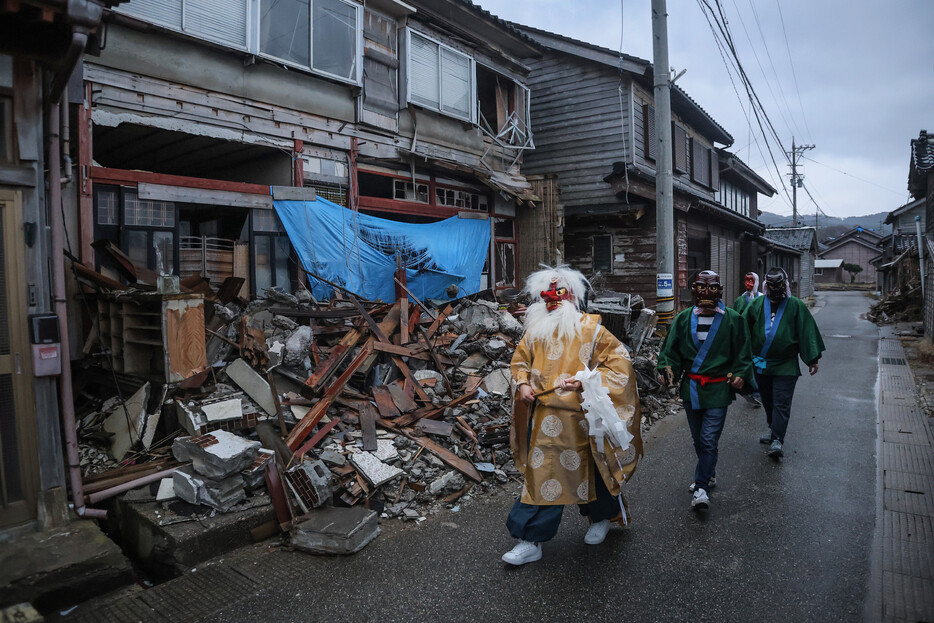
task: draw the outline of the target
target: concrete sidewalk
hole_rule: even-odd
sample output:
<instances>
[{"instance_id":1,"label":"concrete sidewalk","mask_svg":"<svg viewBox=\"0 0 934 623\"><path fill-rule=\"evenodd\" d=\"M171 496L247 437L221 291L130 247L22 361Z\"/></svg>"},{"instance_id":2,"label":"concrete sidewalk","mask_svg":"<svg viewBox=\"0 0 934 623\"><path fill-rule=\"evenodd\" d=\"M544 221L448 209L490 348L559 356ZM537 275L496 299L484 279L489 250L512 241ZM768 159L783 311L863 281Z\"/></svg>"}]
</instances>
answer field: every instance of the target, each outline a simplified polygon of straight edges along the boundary
<instances>
[{"instance_id":1,"label":"concrete sidewalk","mask_svg":"<svg viewBox=\"0 0 934 623\"><path fill-rule=\"evenodd\" d=\"M882 327L879 349L877 480L878 498L870 599L866 613L866 621L904 622L934 621L934 435L930 420L918 405L915 381L901 344L892 327Z\"/></svg>"}]
</instances>

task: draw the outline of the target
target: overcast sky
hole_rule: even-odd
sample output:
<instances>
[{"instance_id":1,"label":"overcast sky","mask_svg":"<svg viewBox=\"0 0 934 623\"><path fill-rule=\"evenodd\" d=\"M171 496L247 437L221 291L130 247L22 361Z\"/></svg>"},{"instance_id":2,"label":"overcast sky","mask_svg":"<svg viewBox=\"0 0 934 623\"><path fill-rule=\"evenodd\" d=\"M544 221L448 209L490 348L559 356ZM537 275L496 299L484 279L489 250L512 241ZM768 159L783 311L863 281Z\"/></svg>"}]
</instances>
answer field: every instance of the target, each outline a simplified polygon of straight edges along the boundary
<instances>
[{"instance_id":1,"label":"overcast sky","mask_svg":"<svg viewBox=\"0 0 934 623\"><path fill-rule=\"evenodd\" d=\"M790 149L793 135L796 143L817 146L804 155L804 182L824 212L832 216L862 215L895 209L910 200L906 189L911 141L923 128L934 133L934 0L779 0L752 0L721 0L740 60L786 149ZM731 149L777 189L781 185L753 117L752 130L745 116L750 109L740 82L736 83L744 102L736 96L709 26L696 0L668 0L669 64L677 70L688 70L677 82L735 138ZM650 0L473 0L502 18L616 50L622 45L624 53L652 60ZM760 209L790 215L791 203L783 193L760 201ZM798 208L812 223L815 205L799 189ZM789 168L774 150L790 196Z\"/></svg>"}]
</instances>

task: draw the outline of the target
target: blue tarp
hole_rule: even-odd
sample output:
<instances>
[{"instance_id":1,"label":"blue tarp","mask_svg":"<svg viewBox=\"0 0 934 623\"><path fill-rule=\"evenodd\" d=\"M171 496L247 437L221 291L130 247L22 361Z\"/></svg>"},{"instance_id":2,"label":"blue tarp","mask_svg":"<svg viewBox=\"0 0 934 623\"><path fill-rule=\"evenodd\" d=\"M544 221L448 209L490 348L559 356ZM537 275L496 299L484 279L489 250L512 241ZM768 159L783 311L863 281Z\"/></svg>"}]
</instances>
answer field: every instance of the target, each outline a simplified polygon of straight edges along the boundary
<instances>
[{"instance_id":1,"label":"blue tarp","mask_svg":"<svg viewBox=\"0 0 934 623\"><path fill-rule=\"evenodd\" d=\"M304 268L369 300L394 301L395 297L393 276L396 269L396 256L400 255L406 268L407 286L413 294L423 300L427 298L448 299L445 290L452 284L457 285L461 296L479 291L481 276L490 243L490 224L488 220L450 218L439 222L424 224L403 223L357 213L319 197L314 201L274 200L274 207ZM311 278L315 298L328 299L332 288Z\"/></svg>"}]
</instances>

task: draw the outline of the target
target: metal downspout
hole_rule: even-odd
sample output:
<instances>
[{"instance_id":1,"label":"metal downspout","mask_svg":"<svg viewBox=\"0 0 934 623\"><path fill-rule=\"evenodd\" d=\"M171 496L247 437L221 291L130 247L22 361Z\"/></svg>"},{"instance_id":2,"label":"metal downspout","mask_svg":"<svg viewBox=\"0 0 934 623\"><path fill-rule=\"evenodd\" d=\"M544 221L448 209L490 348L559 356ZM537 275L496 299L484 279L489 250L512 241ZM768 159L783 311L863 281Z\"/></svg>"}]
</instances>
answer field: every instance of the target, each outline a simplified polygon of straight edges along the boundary
<instances>
[{"instance_id":1,"label":"metal downspout","mask_svg":"<svg viewBox=\"0 0 934 623\"><path fill-rule=\"evenodd\" d=\"M108 515L105 510L88 508L85 504L79 457L72 385L70 347L68 336L64 260L64 232L61 178L60 122L61 118L60 102L64 88L87 41L87 33L74 32L66 58L68 62L53 79L49 102L53 102L48 109L47 120L49 142L48 155L49 184L48 188L49 210L49 221L51 229L51 257L54 309L60 325L62 371L59 380L59 393L71 492L74 511L80 517L104 519Z\"/></svg>"}]
</instances>

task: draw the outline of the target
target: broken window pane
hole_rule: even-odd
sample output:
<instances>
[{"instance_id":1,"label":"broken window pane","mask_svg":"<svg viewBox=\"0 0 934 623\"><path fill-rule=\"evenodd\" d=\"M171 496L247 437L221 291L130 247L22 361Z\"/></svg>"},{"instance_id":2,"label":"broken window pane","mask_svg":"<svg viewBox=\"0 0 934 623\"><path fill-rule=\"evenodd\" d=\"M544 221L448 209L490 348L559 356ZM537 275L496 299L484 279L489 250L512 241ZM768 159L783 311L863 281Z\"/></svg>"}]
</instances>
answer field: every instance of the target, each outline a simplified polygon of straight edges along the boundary
<instances>
[{"instance_id":1,"label":"broken window pane","mask_svg":"<svg viewBox=\"0 0 934 623\"><path fill-rule=\"evenodd\" d=\"M161 267L157 264L154 269L165 274L174 274L174 234L170 232L160 232L158 231L153 233L153 246L157 252L155 257L161 259Z\"/></svg>"},{"instance_id":2,"label":"broken window pane","mask_svg":"<svg viewBox=\"0 0 934 623\"><path fill-rule=\"evenodd\" d=\"M515 286L515 261L516 249L514 243L496 242L497 254L496 270L497 274L496 285L502 287Z\"/></svg>"},{"instance_id":3,"label":"broken window pane","mask_svg":"<svg viewBox=\"0 0 934 623\"><path fill-rule=\"evenodd\" d=\"M314 0L313 11L313 64L315 69L349 80L356 80L357 70L357 8L340 0Z\"/></svg>"},{"instance_id":4,"label":"broken window pane","mask_svg":"<svg viewBox=\"0 0 934 623\"><path fill-rule=\"evenodd\" d=\"M309 0L261 0L260 15L260 52L305 66L310 66L310 35Z\"/></svg>"},{"instance_id":5,"label":"broken window pane","mask_svg":"<svg viewBox=\"0 0 934 623\"><path fill-rule=\"evenodd\" d=\"M254 240L254 261L256 280L256 293L262 293L263 289L272 286L273 274L271 241L269 236L256 236Z\"/></svg>"},{"instance_id":6,"label":"broken window pane","mask_svg":"<svg viewBox=\"0 0 934 623\"><path fill-rule=\"evenodd\" d=\"M286 290L291 290L289 270L289 259L291 251L291 246L289 240L286 236L277 236L274 241L275 279L275 285Z\"/></svg>"},{"instance_id":7,"label":"broken window pane","mask_svg":"<svg viewBox=\"0 0 934 623\"><path fill-rule=\"evenodd\" d=\"M608 272L612 272L612 236L608 235L593 236L593 263L594 271Z\"/></svg>"}]
</instances>

